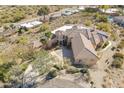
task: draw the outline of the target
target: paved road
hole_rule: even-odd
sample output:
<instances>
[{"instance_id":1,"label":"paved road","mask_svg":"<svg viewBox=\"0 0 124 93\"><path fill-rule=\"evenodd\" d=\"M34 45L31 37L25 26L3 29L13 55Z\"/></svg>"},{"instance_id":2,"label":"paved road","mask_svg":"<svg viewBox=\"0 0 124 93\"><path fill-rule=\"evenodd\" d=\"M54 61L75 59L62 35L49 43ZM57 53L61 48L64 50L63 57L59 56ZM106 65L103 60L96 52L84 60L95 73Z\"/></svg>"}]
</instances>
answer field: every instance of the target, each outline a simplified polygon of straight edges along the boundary
<instances>
[{"instance_id":1,"label":"paved road","mask_svg":"<svg viewBox=\"0 0 124 93\"><path fill-rule=\"evenodd\" d=\"M16 23L13 24L16 26L17 26L23 23L24 23L37 20L43 20L44 16L39 16L31 19L27 19L27 20ZM45 16L47 20L48 19L49 19L50 16L54 14L59 14L57 15L61 14L62 10L55 12L49 14Z\"/></svg>"}]
</instances>

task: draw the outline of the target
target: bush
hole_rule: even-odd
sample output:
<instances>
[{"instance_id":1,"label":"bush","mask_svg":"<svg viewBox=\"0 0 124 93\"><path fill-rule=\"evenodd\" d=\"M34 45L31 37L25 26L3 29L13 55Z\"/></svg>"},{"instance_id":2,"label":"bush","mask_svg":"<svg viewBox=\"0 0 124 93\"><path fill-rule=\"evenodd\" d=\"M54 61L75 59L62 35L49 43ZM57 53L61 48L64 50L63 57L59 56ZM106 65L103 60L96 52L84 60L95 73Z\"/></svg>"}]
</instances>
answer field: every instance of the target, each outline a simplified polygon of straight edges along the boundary
<instances>
[{"instance_id":1,"label":"bush","mask_svg":"<svg viewBox=\"0 0 124 93\"><path fill-rule=\"evenodd\" d=\"M50 38L52 34L51 32L46 32L45 35L46 37Z\"/></svg>"},{"instance_id":2,"label":"bush","mask_svg":"<svg viewBox=\"0 0 124 93\"><path fill-rule=\"evenodd\" d=\"M23 36L21 36L17 41L17 43L23 44L27 44L28 40L27 37Z\"/></svg>"},{"instance_id":3,"label":"bush","mask_svg":"<svg viewBox=\"0 0 124 93\"><path fill-rule=\"evenodd\" d=\"M115 58L113 62L112 63L112 67L118 68L122 68L121 67L123 63L123 59L119 58Z\"/></svg>"},{"instance_id":4,"label":"bush","mask_svg":"<svg viewBox=\"0 0 124 93\"><path fill-rule=\"evenodd\" d=\"M79 71L82 73L88 73L88 69L86 68L84 68Z\"/></svg>"},{"instance_id":5,"label":"bush","mask_svg":"<svg viewBox=\"0 0 124 93\"><path fill-rule=\"evenodd\" d=\"M92 25L92 21L90 20L85 20L84 24L87 26L91 26Z\"/></svg>"},{"instance_id":6,"label":"bush","mask_svg":"<svg viewBox=\"0 0 124 93\"><path fill-rule=\"evenodd\" d=\"M8 77L9 79L9 74L8 73L11 68L13 65L13 63L11 62L7 63L5 63L1 65L0 66L0 80L4 82L5 82Z\"/></svg>"},{"instance_id":7,"label":"bush","mask_svg":"<svg viewBox=\"0 0 124 93\"><path fill-rule=\"evenodd\" d=\"M49 29L49 25L47 24L42 24L39 31L42 32L48 31Z\"/></svg>"},{"instance_id":8,"label":"bush","mask_svg":"<svg viewBox=\"0 0 124 93\"><path fill-rule=\"evenodd\" d=\"M28 66L28 64L24 63L26 64L22 64L21 63L20 68L22 72L26 70Z\"/></svg>"},{"instance_id":9,"label":"bush","mask_svg":"<svg viewBox=\"0 0 124 93\"><path fill-rule=\"evenodd\" d=\"M64 68L60 65L54 65L53 67L57 69L58 70L62 70Z\"/></svg>"},{"instance_id":10,"label":"bush","mask_svg":"<svg viewBox=\"0 0 124 93\"><path fill-rule=\"evenodd\" d=\"M68 67L70 68L67 68L66 72L70 74L79 73L80 72L79 69L76 68L72 66Z\"/></svg>"},{"instance_id":11,"label":"bush","mask_svg":"<svg viewBox=\"0 0 124 93\"><path fill-rule=\"evenodd\" d=\"M102 23L104 22L97 24L97 29L102 30L106 32L110 32L111 30L111 25L108 23Z\"/></svg>"},{"instance_id":12,"label":"bush","mask_svg":"<svg viewBox=\"0 0 124 93\"><path fill-rule=\"evenodd\" d=\"M1 38L0 36L0 42L5 42L6 40L6 38L2 36Z\"/></svg>"},{"instance_id":13,"label":"bush","mask_svg":"<svg viewBox=\"0 0 124 93\"><path fill-rule=\"evenodd\" d=\"M42 44L46 45L48 40L48 38L41 38L40 41Z\"/></svg>"},{"instance_id":14,"label":"bush","mask_svg":"<svg viewBox=\"0 0 124 93\"><path fill-rule=\"evenodd\" d=\"M112 47L111 49L113 52L116 48L117 47Z\"/></svg>"},{"instance_id":15,"label":"bush","mask_svg":"<svg viewBox=\"0 0 124 93\"><path fill-rule=\"evenodd\" d=\"M117 48L123 49L124 47L124 40L121 40L121 41L118 46Z\"/></svg>"},{"instance_id":16,"label":"bush","mask_svg":"<svg viewBox=\"0 0 124 93\"><path fill-rule=\"evenodd\" d=\"M112 63L112 67L121 68L122 64L123 64L124 56L124 55L120 53L116 53L113 55L114 61Z\"/></svg>"},{"instance_id":17,"label":"bush","mask_svg":"<svg viewBox=\"0 0 124 93\"><path fill-rule=\"evenodd\" d=\"M124 57L124 55L121 53L115 53L113 56L113 58L119 58L123 59Z\"/></svg>"},{"instance_id":18,"label":"bush","mask_svg":"<svg viewBox=\"0 0 124 93\"><path fill-rule=\"evenodd\" d=\"M95 17L96 21L101 22L108 22L108 19L106 15L102 15L98 13L96 13Z\"/></svg>"},{"instance_id":19,"label":"bush","mask_svg":"<svg viewBox=\"0 0 124 93\"><path fill-rule=\"evenodd\" d=\"M69 20L67 20L63 23L66 24L71 24L71 21Z\"/></svg>"},{"instance_id":20,"label":"bush","mask_svg":"<svg viewBox=\"0 0 124 93\"><path fill-rule=\"evenodd\" d=\"M57 76L57 70L54 69L52 70L47 74L46 79L48 80L53 78Z\"/></svg>"}]
</instances>

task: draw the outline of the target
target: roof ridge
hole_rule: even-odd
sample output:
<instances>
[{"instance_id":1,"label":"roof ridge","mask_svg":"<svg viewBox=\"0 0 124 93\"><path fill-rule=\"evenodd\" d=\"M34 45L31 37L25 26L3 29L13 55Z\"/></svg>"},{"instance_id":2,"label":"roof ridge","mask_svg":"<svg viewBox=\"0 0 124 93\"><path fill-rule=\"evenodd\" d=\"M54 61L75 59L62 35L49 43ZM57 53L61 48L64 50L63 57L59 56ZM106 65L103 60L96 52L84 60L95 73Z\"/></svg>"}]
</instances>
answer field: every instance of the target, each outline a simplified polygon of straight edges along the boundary
<instances>
[{"instance_id":1,"label":"roof ridge","mask_svg":"<svg viewBox=\"0 0 124 93\"><path fill-rule=\"evenodd\" d=\"M84 36L85 40L86 39L91 43L91 41L87 39L81 32L80 35L82 43L83 42L84 48L88 50L89 52L93 54L97 57L98 57L97 54L94 53L88 49L85 45L83 41L83 39L81 36ZM94 52L96 52L95 50ZM92 45L93 44L91 44L91 45ZM93 48L94 50L94 47Z\"/></svg>"}]
</instances>

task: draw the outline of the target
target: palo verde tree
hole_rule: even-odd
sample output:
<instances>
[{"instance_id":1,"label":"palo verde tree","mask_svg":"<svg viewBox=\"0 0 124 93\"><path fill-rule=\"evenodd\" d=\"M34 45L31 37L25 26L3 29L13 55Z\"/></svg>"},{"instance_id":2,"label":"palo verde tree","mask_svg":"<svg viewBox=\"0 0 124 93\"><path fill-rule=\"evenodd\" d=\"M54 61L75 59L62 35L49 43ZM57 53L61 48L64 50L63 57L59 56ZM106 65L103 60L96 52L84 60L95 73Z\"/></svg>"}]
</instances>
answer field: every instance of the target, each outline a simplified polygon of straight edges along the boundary
<instances>
[{"instance_id":1,"label":"palo verde tree","mask_svg":"<svg viewBox=\"0 0 124 93\"><path fill-rule=\"evenodd\" d=\"M49 9L47 6L44 6L38 10L37 15L42 16L44 16L44 20L45 20L45 16L48 15L50 10Z\"/></svg>"}]
</instances>

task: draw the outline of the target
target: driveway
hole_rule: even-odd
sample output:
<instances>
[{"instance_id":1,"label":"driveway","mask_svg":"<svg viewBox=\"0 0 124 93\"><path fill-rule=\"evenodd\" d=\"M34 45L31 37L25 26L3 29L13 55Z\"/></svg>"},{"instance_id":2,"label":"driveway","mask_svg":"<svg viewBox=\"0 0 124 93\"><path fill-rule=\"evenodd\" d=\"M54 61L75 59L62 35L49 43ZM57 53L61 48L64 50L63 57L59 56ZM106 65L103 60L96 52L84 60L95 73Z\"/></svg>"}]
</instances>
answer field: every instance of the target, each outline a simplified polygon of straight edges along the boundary
<instances>
[{"instance_id":1,"label":"driveway","mask_svg":"<svg viewBox=\"0 0 124 93\"><path fill-rule=\"evenodd\" d=\"M108 74L105 72L105 68L106 70L111 63L113 59L112 56L112 55L116 52L111 50L112 46L113 48L113 43L112 41L112 45L104 51L103 50L102 55L100 59L97 63L97 68L95 70L91 69L89 70L92 80L94 83L94 87L98 87L96 88L102 87L103 81L104 83L103 78Z\"/></svg>"}]
</instances>

